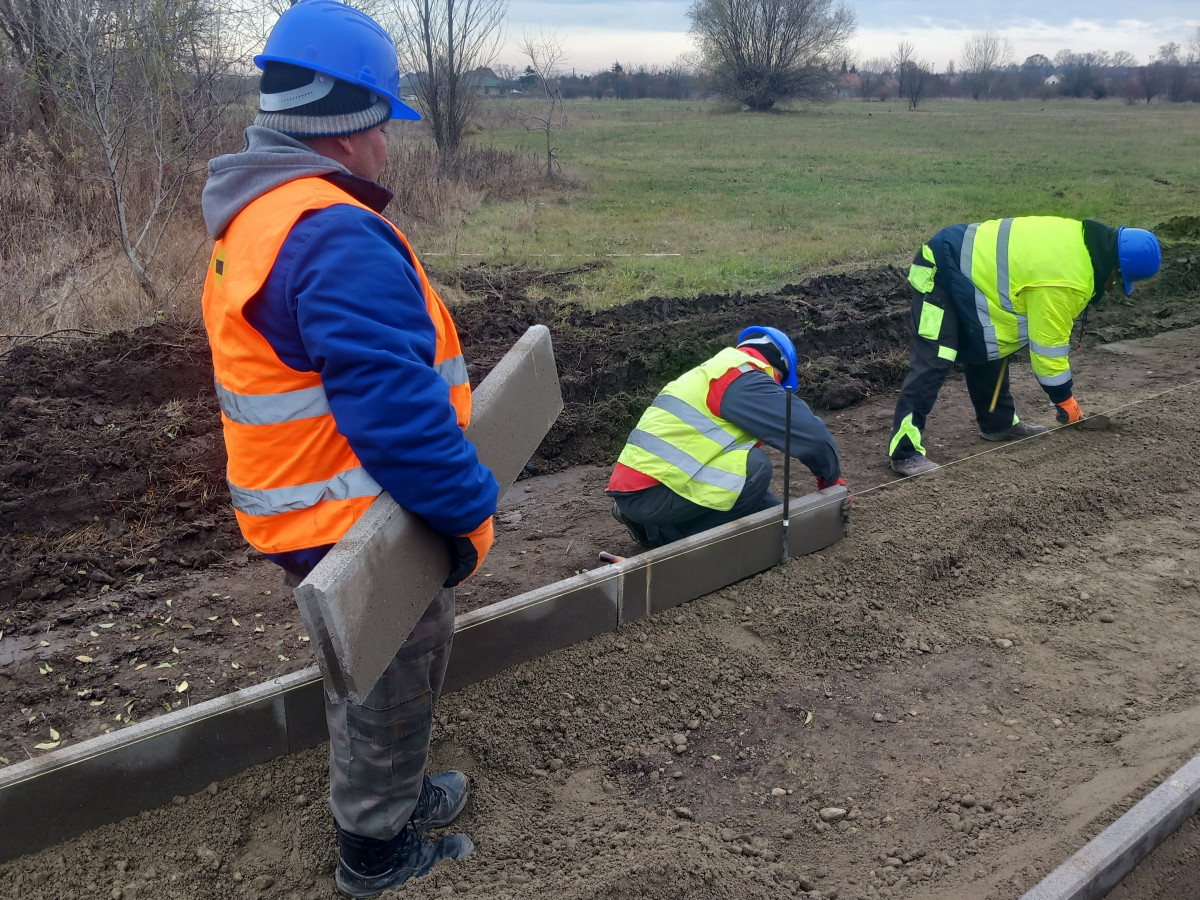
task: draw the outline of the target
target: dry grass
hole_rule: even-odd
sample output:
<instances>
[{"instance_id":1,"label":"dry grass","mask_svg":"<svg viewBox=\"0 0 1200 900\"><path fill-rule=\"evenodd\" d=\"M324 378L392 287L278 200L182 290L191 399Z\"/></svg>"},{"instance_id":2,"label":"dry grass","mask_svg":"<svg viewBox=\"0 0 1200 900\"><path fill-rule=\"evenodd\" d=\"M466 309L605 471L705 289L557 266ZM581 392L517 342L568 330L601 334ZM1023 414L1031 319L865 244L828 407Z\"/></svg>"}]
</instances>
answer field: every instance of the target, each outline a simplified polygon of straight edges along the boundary
<instances>
[{"instance_id":1,"label":"dry grass","mask_svg":"<svg viewBox=\"0 0 1200 900\"><path fill-rule=\"evenodd\" d=\"M112 198L103 180L90 170L81 152L60 157L30 132L19 138L0 144L0 192L6 199L5 213L0 217L0 261L7 276L0 283L0 332L9 336L6 347L25 336L66 329L106 332L184 313L195 306L207 256L206 240L198 213L198 185L192 188L165 231L147 269L160 291L157 304L142 291L116 239ZM136 222L150 192L150 174L141 168L125 181L131 220Z\"/></svg>"},{"instance_id":2,"label":"dry grass","mask_svg":"<svg viewBox=\"0 0 1200 900\"><path fill-rule=\"evenodd\" d=\"M0 194L6 201L0 220L0 261L6 276L0 283L0 353L27 337L74 329L99 332L129 328L164 319L195 319L200 315L199 299L212 242L204 230L199 201L205 173L194 174L146 268L160 296L155 302L142 291L116 238L112 200L103 179L90 169L85 153L58 155L31 133L0 143ZM508 201L532 195L543 189L536 157L526 151L471 147L444 161L415 129L392 141L389 164L381 180L398 194L388 211L407 232L416 233L467 217L479 206L493 200ZM140 221L152 197L152 172L144 167L131 172L125 184L131 220ZM242 123L232 123L215 153L240 149Z\"/></svg>"},{"instance_id":3,"label":"dry grass","mask_svg":"<svg viewBox=\"0 0 1200 900\"><path fill-rule=\"evenodd\" d=\"M538 194L545 188L538 162L534 155L526 151L471 145L465 145L454 155L443 158L425 141L417 137L394 139L390 147L388 162L380 181L396 193L388 212L404 230L419 233L424 229L464 218L480 206L491 201L511 201Z\"/></svg>"}]
</instances>

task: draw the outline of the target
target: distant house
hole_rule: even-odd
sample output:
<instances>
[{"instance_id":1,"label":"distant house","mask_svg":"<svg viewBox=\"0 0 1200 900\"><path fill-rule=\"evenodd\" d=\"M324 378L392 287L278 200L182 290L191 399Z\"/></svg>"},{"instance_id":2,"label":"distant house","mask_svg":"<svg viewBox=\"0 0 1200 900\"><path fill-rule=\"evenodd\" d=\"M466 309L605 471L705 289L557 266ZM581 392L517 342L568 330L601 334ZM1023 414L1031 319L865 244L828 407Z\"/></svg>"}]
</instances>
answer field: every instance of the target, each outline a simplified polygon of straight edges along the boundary
<instances>
[{"instance_id":1,"label":"distant house","mask_svg":"<svg viewBox=\"0 0 1200 900\"><path fill-rule=\"evenodd\" d=\"M468 77L482 96L489 97L501 96L503 92L501 84L494 71L487 67L480 67L470 73Z\"/></svg>"},{"instance_id":2,"label":"distant house","mask_svg":"<svg viewBox=\"0 0 1200 900\"><path fill-rule=\"evenodd\" d=\"M501 84L497 76L490 68L481 67L466 74L465 78L467 83L471 85L483 96L492 97L501 96L503 92ZM418 91L424 73L407 73L400 78L400 88L401 98L407 102L416 102Z\"/></svg>"},{"instance_id":3,"label":"distant house","mask_svg":"<svg viewBox=\"0 0 1200 900\"><path fill-rule=\"evenodd\" d=\"M858 97L861 92L861 77L856 73L851 73L847 72L839 75L834 84L836 95L840 98L849 98Z\"/></svg>"},{"instance_id":4,"label":"distant house","mask_svg":"<svg viewBox=\"0 0 1200 900\"><path fill-rule=\"evenodd\" d=\"M1055 86L1061 83L1063 79L1059 74L1052 74L1043 80L1046 86Z\"/></svg>"},{"instance_id":5,"label":"distant house","mask_svg":"<svg viewBox=\"0 0 1200 900\"><path fill-rule=\"evenodd\" d=\"M400 96L406 103L411 102L416 102L418 93L418 89L421 79L421 74L411 72L402 76L400 80Z\"/></svg>"}]
</instances>

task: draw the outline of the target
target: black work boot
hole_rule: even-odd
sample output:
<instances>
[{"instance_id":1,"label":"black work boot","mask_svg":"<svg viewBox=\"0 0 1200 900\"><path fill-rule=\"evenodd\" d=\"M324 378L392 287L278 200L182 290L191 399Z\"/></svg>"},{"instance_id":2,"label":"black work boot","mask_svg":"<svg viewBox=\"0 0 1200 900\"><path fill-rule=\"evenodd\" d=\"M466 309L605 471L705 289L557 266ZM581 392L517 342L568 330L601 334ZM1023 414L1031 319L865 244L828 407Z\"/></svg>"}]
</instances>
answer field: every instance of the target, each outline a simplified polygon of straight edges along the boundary
<instances>
[{"instance_id":1,"label":"black work boot","mask_svg":"<svg viewBox=\"0 0 1200 900\"><path fill-rule=\"evenodd\" d=\"M998 432L988 432L980 431L980 436L987 441L1000 442L1018 440L1044 433L1048 430L1045 426L1035 425L1030 425L1024 422L1019 422Z\"/></svg>"},{"instance_id":2,"label":"black work boot","mask_svg":"<svg viewBox=\"0 0 1200 900\"><path fill-rule=\"evenodd\" d=\"M919 454L907 457L892 457L890 461L891 468L899 474L905 477L920 477L941 471L941 466L924 456Z\"/></svg>"},{"instance_id":3,"label":"black work boot","mask_svg":"<svg viewBox=\"0 0 1200 900\"><path fill-rule=\"evenodd\" d=\"M422 838L410 822L391 840L378 840L346 832L335 821L340 850L335 879L338 890L351 898L369 898L401 885L410 879L427 875L437 863L445 859L459 859L470 855L474 850L474 844L468 836L456 833L432 842Z\"/></svg>"},{"instance_id":4,"label":"black work boot","mask_svg":"<svg viewBox=\"0 0 1200 900\"><path fill-rule=\"evenodd\" d=\"M409 823L420 833L447 825L461 813L468 799L469 778L463 773L455 770L449 770L433 777L425 776L421 793Z\"/></svg>"},{"instance_id":5,"label":"black work boot","mask_svg":"<svg viewBox=\"0 0 1200 900\"><path fill-rule=\"evenodd\" d=\"M644 547L650 547L651 545L648 534L644 526L626 517L621 511L617 503L614 501L612 509L612 515L618 522L625 526L632 540L637 544Z\"/></svg>"}]
</instances>

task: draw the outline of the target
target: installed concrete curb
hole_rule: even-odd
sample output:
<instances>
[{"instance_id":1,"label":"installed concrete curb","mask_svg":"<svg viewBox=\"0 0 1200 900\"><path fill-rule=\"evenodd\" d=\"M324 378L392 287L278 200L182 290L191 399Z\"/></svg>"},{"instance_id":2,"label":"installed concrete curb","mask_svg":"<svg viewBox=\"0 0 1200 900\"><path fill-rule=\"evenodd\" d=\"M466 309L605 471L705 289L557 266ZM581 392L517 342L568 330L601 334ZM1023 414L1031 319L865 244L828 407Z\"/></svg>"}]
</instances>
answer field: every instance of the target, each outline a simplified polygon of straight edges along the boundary
<instances>
[{"instance_id":1,"label":"installed concrete curb","mask_svg":"<svg viewBox=\"0 0 1200 900\"><path fill-rule=\"evenodd\" d=\"M318 667L314 667L144 722L0 770L0 862L27 854L188 794L274 758L313 747L327 739L323 682ZM766 511L676 543L474 611L458 619L445 690L456 690L514 666L694 599L772 567L782 558L782 527L778 511ZM839 540L845 532L840 510L847 489L837 486L790 502L789 553L794 556L813 552Z\"/></svg>"},{"instance_id":2,"label":"installed concrete curb","mask_svg":"<svg viewBox=\"0 0 1200 900\"><path fill-rule=\"evenodd\" d=\"M1196 756L1047 877L1023 896L1020 900L1098 900L1103 897L1200 808L1200 756Z\"/></svg>"}]
</instances>

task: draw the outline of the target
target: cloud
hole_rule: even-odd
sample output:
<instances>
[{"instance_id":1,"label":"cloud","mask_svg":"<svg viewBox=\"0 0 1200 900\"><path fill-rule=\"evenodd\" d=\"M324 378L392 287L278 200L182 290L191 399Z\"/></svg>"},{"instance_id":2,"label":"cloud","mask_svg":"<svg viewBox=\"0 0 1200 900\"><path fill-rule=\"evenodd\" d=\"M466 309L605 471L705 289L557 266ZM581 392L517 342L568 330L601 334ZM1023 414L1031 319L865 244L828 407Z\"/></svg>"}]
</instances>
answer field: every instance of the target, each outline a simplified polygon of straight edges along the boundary
<instances>
[{"instance_id":1,"label":"cloud","mask_svg":"<svg viewBox=\"0 0 1200 900\"><path fill-rule=\"evenodd\" d=\"M1185 46L1200 27L1198 16L1185 17L1179 0L1139 0L1133 18L1127 0L1068 0L1054 4L1039 0L1009 0L1002 4L963 3L959 0L929 0L919 5L907 0L849 0L858 20L858 33L852 43L861 59L891 55L900 41L913 42L918 54L942 72L952 59L958 64L964 42L975 32L993 29L1008 37L1014 48L1017 63L1037 52L1052 58L1059 50L1129 52L1142 64L1168 40ZM520 64L516 43L524 33L557 32L570 56L567 65L584 74L608 68L617 59L624 65L668 65L693 48L687 15L692 0L509 0L508 40L497 62Z\"/></svg>"},{"instance_id":2,"label":"cloud","mask_svg":"<svg viewBox=\"0 0 1200 900\"><path fill-rule=\"evenodd\" d=\"M1019 63L1032 54L1039 53L1051 58L1064 48L1078 53L1094 51L1126 51L1132 53L1139 63L1146 63L1162 44L1173 41L1185 46L1200 21L1149 21L1132 19L1110 22L1078 18L1056 25L1032 19L997 30L1013 44L1015 61ZM958 66L964 44L979 28L954 28L915 24L907 28L881 29L860 27L854 41L860 60L891 55L901 41L912 42L919 56L932 63L936 71L944 71L952 59Z\"/></svg>"},{"instance_id":3,"label":"cloud","mask_svg":"<svg viewBox=\"0 0 1200 900\"><path fill-rule=\"evenodd\" d=\"M577 0L510 0L508 10L509 27L513 25L573 32L587 29L623 32L633 25L636 31L686 32L689 26L687 15L690 3L684 0Z\"/></svg>"},{"instance_id":4,"label":"cloud","mask_svg":"<svg viewBox=\"0 0 1200 900\"><path fill-rule=\"evenodd\" d=\"M562 27L556 29L566 48L567 56L562 68L569 70L573 68L580 74L588 74L609 69L617 60L627 69L641 65L663 67L670 64L683 54L694 50L694 45L687 31L663 31L635 30L588 26ZM498 61L522 67L526 64L515 47L521 33L514 32L510 24L510 39L500 54ZM539 31L536 25L528 29L535 34Z\"/></svg>"}]
</instances>

